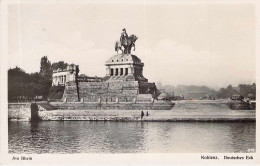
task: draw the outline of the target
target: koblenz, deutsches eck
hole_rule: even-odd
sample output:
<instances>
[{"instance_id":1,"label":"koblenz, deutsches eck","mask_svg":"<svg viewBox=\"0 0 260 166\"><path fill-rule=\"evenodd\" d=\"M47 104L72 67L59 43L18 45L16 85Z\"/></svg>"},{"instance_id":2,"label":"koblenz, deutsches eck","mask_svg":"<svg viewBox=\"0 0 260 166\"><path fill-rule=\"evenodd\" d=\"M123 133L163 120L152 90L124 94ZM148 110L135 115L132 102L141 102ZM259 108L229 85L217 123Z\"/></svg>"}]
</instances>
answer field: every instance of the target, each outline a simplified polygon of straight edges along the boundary
<instances>
[{"instance_id":1,"label":"koblenz, deutsches eck","mask_svg":"<svg viewBox=\"0 0 260 166\"><path fill-rule=\"evenodd\" d=\"M248 156L244 157L242 156L224 156L224 159L227 160L241 160L248 159L246 160L250 159L253 159L253 156Z\"/></svg>"},{"instance_id":2,"label":"koblenz, deutsches eck","mask_svg":"<svg viewBox=\"0 0 260 166\"><path fill-rule=\"evenodd\" d=\"M206 156L202 155L201 158L202 159L212 159L215 160L213 159L218 160L219 159L218 156Z\"/></svg>"}]
</instances>

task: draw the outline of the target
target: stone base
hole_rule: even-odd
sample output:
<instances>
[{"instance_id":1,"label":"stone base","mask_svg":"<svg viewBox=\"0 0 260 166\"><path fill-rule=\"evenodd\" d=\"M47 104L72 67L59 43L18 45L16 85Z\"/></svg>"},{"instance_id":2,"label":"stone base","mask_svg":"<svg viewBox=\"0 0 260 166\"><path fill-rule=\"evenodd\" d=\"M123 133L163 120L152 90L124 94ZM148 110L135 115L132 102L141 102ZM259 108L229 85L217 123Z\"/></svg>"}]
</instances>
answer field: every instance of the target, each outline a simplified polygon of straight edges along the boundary
<instances>
[{"instance_id":1,"label":"stone base","mask_svg":"<svg viewBox=\"0 0 260 166\"><path fill-rule=\"evenodd\" d=\"M91 102L85 103L79 102L76 102L72 103L51 103L51 105L52 105L58 109L63 110L169 110L173 108L174 107L174 103L170 102L135 102L137 103L129 102L125 102L117 103L115 102L111 103L100 102L102 103L96 102Z\"/></svg>"}]
</instances>

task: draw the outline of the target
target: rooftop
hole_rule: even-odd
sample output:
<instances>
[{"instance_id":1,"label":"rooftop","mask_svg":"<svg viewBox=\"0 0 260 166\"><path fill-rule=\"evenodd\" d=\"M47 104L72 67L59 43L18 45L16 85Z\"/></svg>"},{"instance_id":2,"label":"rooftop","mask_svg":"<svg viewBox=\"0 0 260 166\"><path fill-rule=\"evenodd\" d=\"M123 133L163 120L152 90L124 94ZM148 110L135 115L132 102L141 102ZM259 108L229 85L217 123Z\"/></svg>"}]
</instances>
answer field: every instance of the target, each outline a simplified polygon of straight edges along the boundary
<instances>
[{"instance_id":1,"label":"rooftop","mask_svg":"<svg viewBox=\"0 0 260 166\"><path fill-rule=\"evenodd\" d=\"M116 64L126 64L131 63L143 65L143 64L139 58L135 55L129 54L118 54L116 55L115 55L108 59L105 64L107 65Z\"/></svg>"}]
</instances>

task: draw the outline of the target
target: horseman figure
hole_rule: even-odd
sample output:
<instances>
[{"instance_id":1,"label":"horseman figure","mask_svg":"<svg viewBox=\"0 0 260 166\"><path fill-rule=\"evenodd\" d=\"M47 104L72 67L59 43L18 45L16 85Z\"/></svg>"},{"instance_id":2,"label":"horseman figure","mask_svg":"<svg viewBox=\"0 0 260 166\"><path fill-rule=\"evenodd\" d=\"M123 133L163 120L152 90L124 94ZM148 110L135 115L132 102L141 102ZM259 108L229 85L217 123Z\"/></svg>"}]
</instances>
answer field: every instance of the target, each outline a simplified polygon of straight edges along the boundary
<instances>
[{"instance_id":1,"label":"horseman figure","mask_svg":"<svg viewBox=\"0 0 260 166\"><path fill-rule=\"evenodd\" d=\"M116 50L118 54L118 50L120 50L123 52L121 53L127 54L131 54L131 48L134 47L134 52L135 50L135 42L138 38L137 36L133 34L129 36L128 35L125 28L122 31L120 39L120 41L116 41L115 46L115 52Z\"/></svg>"},{"instance_id":2,"label":"horseman figure","mask_svg":"<svg viewBox=\"0 0 260 166\"><path fill-rule=\"evenodd\" d=\"M125 28L122 30L122 31L120 39L121 44L123 45L127 45L128 37L128 35Z\"/></svg>"}]
</instances>

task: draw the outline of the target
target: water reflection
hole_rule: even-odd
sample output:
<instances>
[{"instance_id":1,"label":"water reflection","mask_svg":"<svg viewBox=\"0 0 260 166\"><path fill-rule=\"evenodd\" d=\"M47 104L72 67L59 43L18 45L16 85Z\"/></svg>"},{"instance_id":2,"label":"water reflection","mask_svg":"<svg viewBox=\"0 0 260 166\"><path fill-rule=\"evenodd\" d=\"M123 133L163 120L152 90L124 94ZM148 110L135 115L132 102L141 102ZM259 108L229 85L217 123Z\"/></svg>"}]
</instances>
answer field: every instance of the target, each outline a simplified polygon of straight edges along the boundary
<instances>
[{"instance_id":1,"label":"water reflection","mask_svg":"<svg viewBox=\"0 0 260 166\"><path fill-rule=\"evenodd\" d=\"M18 122L9 122L9 152L12 153L98 153L129 153L142 152L174 152L178 153L185 152L233 152L247 152L247 149L255 148L255 122L242 122L218 123L196 122L125 122L71 121L45 121L40 123Z\"/></svg>"}]
</instances>

